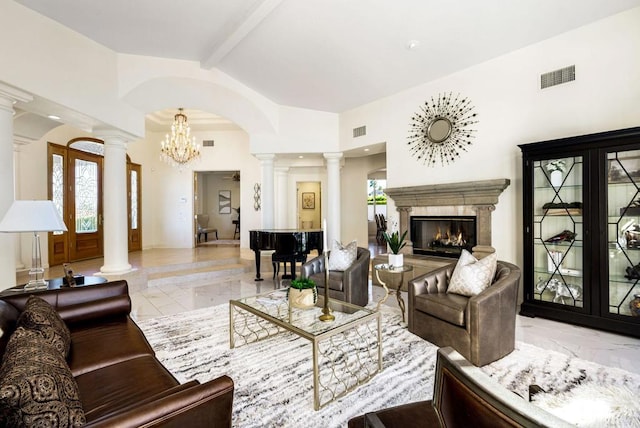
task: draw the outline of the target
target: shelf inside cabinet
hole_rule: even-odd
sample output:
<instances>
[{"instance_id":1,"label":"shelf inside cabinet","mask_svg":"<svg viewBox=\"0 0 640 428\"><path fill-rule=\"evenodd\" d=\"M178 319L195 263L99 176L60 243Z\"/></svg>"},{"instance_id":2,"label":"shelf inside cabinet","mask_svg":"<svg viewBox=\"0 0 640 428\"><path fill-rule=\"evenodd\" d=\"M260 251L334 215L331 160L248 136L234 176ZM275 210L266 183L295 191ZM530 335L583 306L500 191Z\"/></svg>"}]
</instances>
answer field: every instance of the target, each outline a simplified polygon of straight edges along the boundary
<instances>
[{"instance_id":1,"label":"shelf inside cabinet","mask_svg":"<svg viewBox=\"0 0 640 428\"><path fill-rule=\"evenodd\" d=\"M570 273L565 270L569 268L560 268L560 272L549 272L548 269L543 268L539 267L535 267L534 272L539 275L556 275L561 276L559 275L570 277L579 278L583 278L582 271L574 269L570 269Z\"/></svg>"},{"instance_id":2,"label":"shelf inside cabinet","mask_svg":"<svg viewBox=\"0 0 640 428\"><path fill-rule=\"evenodd\" d=\"M556 243L544 242L538 241L539 238L535 238L534 245L537 246L541 247L543 246L555 248L567 248L571 246L572 247L580 247L580 249L583 245L583 242L580 240L576 240L572 242L567 242L565 241Z\"/></svg>"},{"instance_id":3,"label":"shelf inside cabinet","mask_svg":"<svg viewBox=\"0 0 640 428\"><path fill-rule=\"evenodd\" d=\"M580 190L583 186L582 184L565 184L561 186L557 187L553 187L548 183L543 183L541 184L536 184L534 187L535 190L551 190L572 189L576 189Z\"/></svg>"}]
</instances>

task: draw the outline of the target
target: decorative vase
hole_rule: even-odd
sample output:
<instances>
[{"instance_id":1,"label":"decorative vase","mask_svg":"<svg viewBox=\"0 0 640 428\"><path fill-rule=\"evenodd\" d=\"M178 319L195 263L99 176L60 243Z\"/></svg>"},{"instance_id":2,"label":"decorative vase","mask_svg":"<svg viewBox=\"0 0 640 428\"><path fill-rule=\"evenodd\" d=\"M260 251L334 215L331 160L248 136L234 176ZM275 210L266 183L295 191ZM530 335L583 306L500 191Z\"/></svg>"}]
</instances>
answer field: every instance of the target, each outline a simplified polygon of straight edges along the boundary
<instances>
[{"instance_id":1,"label":"decorative vase","mask_svg":"<svg viewBox=\"0 0 640 428\"><path fill-rule=\"evenodd\" d=\"M290 288L288 297L290 306L297 308L303 309L307 309L315 306L316 296L315 292L315 288L302 289Z\"/></svg>"},{"instance_id":2,"label":"decorative vase","mask_svg":"<svg viewBox=\"0 0 640 428\"><path fill-rule=\"evenodd\" d=\"M632 316L636 316L636 317L640 316L640 294L635 294L633 299L630 301L629 305L631 313Z\"/></svg>"},{"instance_id":3,"label":"decorative vase","mask_svg":"<svg viewBox=\"0 0 640 428\"><path fill-rule=\"evenodd\" d=\"M394 254L392 253L388 255L388 264L392 267L402 267L403 265L403 254Z\"/></svg>"},{"instance_id":4,"label":"decorative vase","mask_svg":"<svg viewBox=\"0 0 640 428\"><path fill-rule=\"evenodd\" d=\"M550 172L550 179L552 186L557 188L561 186L563 181L563 175L562 171L557 170Z\"/></svg>"}]
</instances>

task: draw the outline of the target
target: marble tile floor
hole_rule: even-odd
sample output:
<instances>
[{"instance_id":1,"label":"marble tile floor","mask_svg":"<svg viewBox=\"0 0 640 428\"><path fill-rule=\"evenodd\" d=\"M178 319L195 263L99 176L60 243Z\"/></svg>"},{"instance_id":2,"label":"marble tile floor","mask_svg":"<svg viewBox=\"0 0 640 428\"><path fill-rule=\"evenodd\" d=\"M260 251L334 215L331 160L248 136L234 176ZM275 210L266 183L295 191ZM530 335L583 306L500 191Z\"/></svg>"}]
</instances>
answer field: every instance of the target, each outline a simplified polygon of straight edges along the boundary
<instances>
[{"instance_id":1,"label":"marble tile floor","mask_svg":"<svg viewBox=\"0 0 640 428\"><path fill-rule=\"evenodd\" d=\"M279 281L272 279L273 272L269 258L263 256L261 264L262 281L254 281L255 275L254 255L250 250L227 246L207 246L190 249L153 249L130 253L129 261L134 269L131 273L111 278L128 280L133 304L132 317L139 320L218 305L235 299L268 291L280 287ZM616 367L639 374L640 339L538 318L529 318L518 315L516 323L516 339L542 348L556 351L611 367ZM158 266L181 265L186 269L195 263L226 259L244 264L244 273L232 275L223 275L203 281L165 282L149 287L145 272ZM102 265L102 258L73 263L74 272L89 275L95 275ZM45 278L62 276L62 266L57 266L45 271ZM376 302L382 298L384 289L370 286L372 297ZM384 304L398 308L396 296L390 296ZM29 279L25 272L20 272L16 283L24 283ZM405 301L407 296L403 293Z\"/></svg>"}]
</instances>

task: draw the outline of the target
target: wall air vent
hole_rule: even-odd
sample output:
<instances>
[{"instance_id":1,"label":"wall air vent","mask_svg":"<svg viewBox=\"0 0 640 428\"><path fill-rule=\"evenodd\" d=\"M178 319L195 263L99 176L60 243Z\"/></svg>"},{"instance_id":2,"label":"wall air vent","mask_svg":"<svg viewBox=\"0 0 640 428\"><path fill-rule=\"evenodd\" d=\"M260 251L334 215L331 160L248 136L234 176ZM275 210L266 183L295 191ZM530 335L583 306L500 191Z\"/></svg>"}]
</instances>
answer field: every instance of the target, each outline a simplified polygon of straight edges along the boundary
<instances>
[{"instance_id":1,"label":"wall air vent","mask_svg":"<svg viewBox=\"0 0 640 428\"><path fill-rule=\"evenodd\" d=\"M213 147L214 145L214 140L203 140L202 142L202 146L205 147Z\"/></svg>"},{"instance_id":2,"label":"wall air vent","mask_svg":"<svg viewBox=\"0 0 640 428\"><path fill-rule=\"evenodd\" d=\"M366 126L362 126L353 129L353 138L354 138L366 135Z\"/></svg>"},{"instance_id":3,"label":"wall air vent","mask_svg":"<svg viewBox=\"0 0 640 428\"><path fill-rule=\"evenodd\" d=\"M565 83L575 80L575 64L561 69L542 74L541 77L541 89L543 89Z\"/></svg>"}]
</instances>

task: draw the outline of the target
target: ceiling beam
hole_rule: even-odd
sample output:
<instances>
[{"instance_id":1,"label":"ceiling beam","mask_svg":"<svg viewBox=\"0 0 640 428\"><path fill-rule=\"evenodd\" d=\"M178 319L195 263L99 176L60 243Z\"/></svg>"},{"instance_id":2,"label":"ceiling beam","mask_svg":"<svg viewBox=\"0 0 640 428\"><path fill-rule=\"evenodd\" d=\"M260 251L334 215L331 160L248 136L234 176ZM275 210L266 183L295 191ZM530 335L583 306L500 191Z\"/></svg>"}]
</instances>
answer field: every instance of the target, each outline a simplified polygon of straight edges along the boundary
<instances>
[{"instance_id":1,"label":"ceiling beam","mask_svg":"<svg viewBox=\"0 0 640 428\"><path fill-rule=\"evenodd\" d=\"M250 33L283 1L281 0L263 0L235 30L225 39L220 43L216 44L213 48L209 56L201 62L201 68L210 69L214 67L226 56Z\"/></svg>"}]
</instances>

